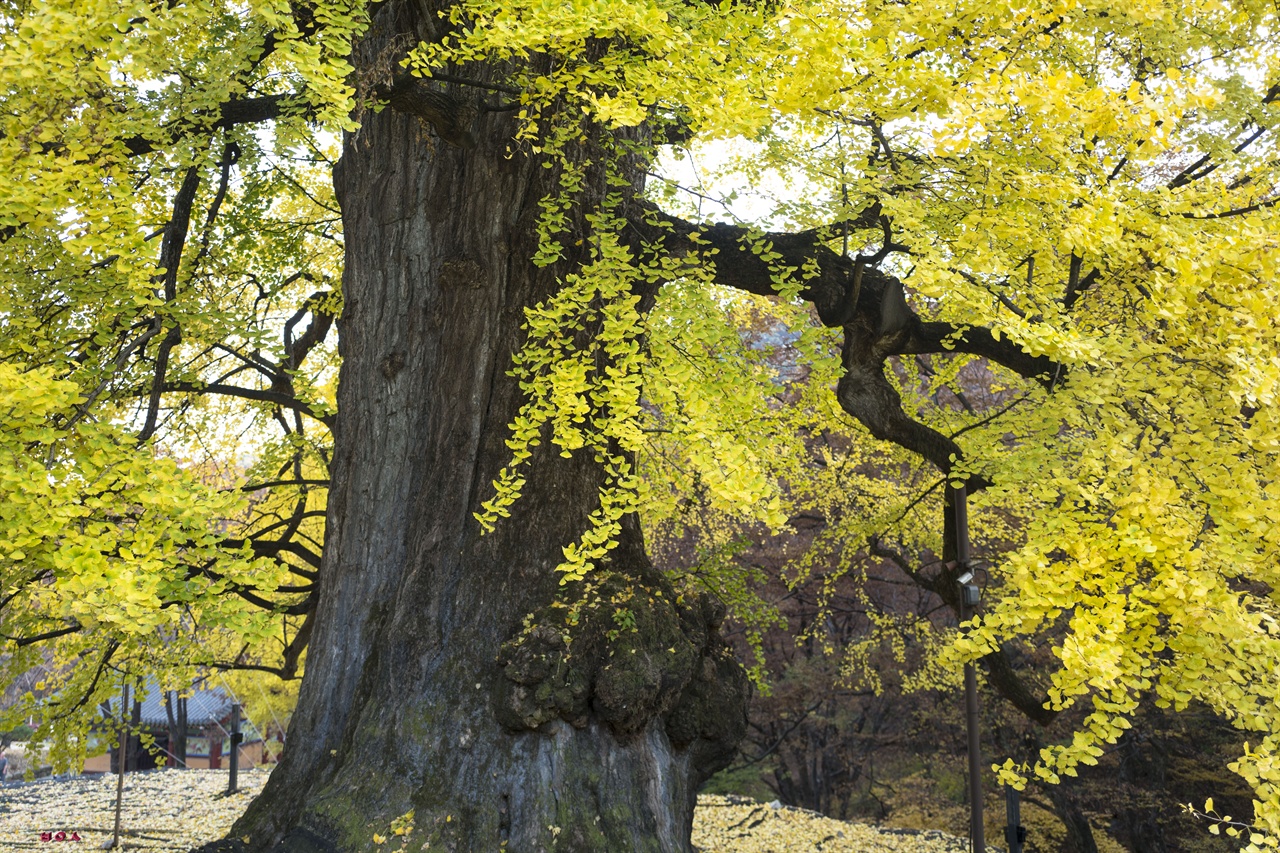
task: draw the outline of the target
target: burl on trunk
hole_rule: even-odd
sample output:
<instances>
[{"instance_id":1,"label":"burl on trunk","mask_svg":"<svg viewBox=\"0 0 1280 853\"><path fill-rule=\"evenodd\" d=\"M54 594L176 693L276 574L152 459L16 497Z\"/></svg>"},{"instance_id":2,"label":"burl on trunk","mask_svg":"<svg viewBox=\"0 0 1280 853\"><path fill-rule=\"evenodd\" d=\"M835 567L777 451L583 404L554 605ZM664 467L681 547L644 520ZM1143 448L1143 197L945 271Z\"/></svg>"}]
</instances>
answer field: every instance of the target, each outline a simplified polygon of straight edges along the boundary
<instances>
[{"instance_id":1,"label":"burl on trunk","mask_svg":"<svg viewBox=\"0 0 1280 853\"><path fill-rule=\"evenodd\" d=\"M473 517L507 455L508 425L521 404L521 390L507 371L522 338L523 309L548 297L580 257L547 269L533 266L539 198L553 191L555 174L530 154L508 152L515 126L509 111L449 115L451 103L417 81L391 82L391 108L364 115L360 131L349 135L334 179L342 208L346 248L338 417L320 595L301 693L282 761L263 792L218 849L329 851L382 850L373 836L394 837L392 822L413 811L408 849L475 851L686 851L699 783L727 762L745 727L745 679L716 630L723 612L709 600L679 596L646 559L637 523L631 518L612 560L579 583L562 588L554 571L566 546L586 529L604 474L590 454L536 453L524 495L495 531L485 536ZM395 41L423 37L425 3L384 5L355 55L358 73L374 77ZM611 614L620 606L634 613L634 630L618 631Z\"/></svg>"}]
</instances>

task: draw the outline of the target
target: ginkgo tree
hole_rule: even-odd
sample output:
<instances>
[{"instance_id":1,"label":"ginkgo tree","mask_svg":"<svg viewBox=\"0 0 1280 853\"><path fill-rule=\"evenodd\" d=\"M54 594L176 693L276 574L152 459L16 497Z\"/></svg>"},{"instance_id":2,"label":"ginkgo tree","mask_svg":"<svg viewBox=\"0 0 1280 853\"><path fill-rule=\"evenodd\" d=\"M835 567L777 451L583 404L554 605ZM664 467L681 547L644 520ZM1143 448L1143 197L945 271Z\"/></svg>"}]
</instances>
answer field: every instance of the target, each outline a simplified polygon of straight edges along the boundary
<instances>
[{"instance_id":1,"label":"ginkgo tree","mask_svg":"<svg viewBox=\"0 0 1280 853\"><path fill-rule=\"evenodd\" d=\"M1275 7L1250 0L1000 3L389 0L5 0L0 3L0 186L4 406L3 625L8 651L50 646L66 686L44 705L57 720L167 654L190 661L241 636L241 651L205 663L295 670L305 645L306 670L283 761L224 849L374 849L395 824L426 849L686 850L696 786L729 758L744 726L745 677L717 633L724 609L696 585L654 570L640 528L678 512L682 490L762 525L781 525L800 499L875 508L877 465L803 484L793 479L812 447L787 435L842 421L876 459L909 452L937 473L914 505L937 513L965 485L978 511L1020 519L990 559L993 595L948 655L984 659L990 683L1035 720L1086 702L1087 723L1032 771L1050 780L1096 758L1140 703L1205 703L1234 722L1247 742L1235 767L1257 791L1255 847L1277 844L1277 507L1276 142L1280 76ZM648 179L665 153L733 142L746 181L787 188L763 215L700 219ZM734 330L746 310L771 312L806 358L809 387L797 398ZM1009 663L1004 644L1043 635L1060 637L1048 695L1029 690ZM1008 402L987 411L932 404L975 361L990 367ZM954 564L918 578L954 604Z\"/></svg>"}]
</instances>

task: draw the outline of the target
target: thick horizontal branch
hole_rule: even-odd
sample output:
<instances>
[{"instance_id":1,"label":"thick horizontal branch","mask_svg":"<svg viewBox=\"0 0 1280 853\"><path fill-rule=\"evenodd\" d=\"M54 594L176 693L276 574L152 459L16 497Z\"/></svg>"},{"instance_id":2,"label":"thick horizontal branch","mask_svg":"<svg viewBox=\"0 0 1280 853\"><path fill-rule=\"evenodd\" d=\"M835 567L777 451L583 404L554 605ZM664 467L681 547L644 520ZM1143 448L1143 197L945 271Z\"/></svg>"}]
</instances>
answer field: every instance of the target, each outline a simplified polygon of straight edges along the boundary
<instances>
[{"instance_id":1,"label":"thick horizontal branch","mask_svg":"<svg viewBox=\"0 0 1280 853\"><path fill-rule=\"evenodd\" d=\"M637 251L647 245L675 257L704 256L714 265L714 282L758 295L776 296L775 278L780 270L816 269L816 274L805 281L799 296L813 303L822 322L829 326L859 325L876 339L874 348L881 358L891 355L958 352L980 355L1026 378L1044 379L1063 372L1050 358L1030 356L1008 339L999 340L985 327L921 321L907 304L885 297L902 293L902 283L897 278L871 266L859 267L858 260L841 256L824 243L830 229L812 229L800 232L769 232L754 235L743 227L720 223L707 226L698 225L663 212L654 205L645 205L629 218L628 225ZM872 204L849 225L867 229L883 227L878 206Z\"/></svg>"},{"instance_id":2,"label":"thick horizontal branch","mask_svg":"<svg viewBox=\"0 0 1280 853\"><path fill-rule=\"evenodd\" d=\"M276 676L282 680L288 681L296 676L296 671L292 674L288 674L284 666L276 667L263 664L235 662L205 661L203 666L223 672L239 672L243 671L254 672L260 672Z\"/></svg>"},{"instance_id":3,"label":"thick horizontal branch","mask_svg":"<svg viewBox=\"0 0 1280 853\"><path fill-rule=\"evenodd\" d=\"M258 608L268 612L292 616L305 614L314 607L314 591L309 592L306 598L294 604L287 604L270 600L246 585L230 582L222 575L206 565L190 574L202 574L215 582L227 582L231 592Z\"/></svg>"},{"instance_id":4,"label":"thick horizontal branch","mask_svg":"<svg viewBox=\"0 0 1280 853\"><path fill-rule=\"evenodd\" d=\"M883 250L872 258L850 258L831 249L824 241L833 235L820 231L754 234L741 227L724 224L703 227L678 219L649 204L628 219L633 250L707 260L716 283L761 295L775 295L779 273L805 276L800 295L813 303L823 324L844 329L842 361L845 370L835 392L842 409L861 422L873 436L914 452L948 475L963 453L954 439L911 417L903 407L900 394L885 372L885 360L892 355L961 352L980 356L1049 387L1065 371L1045 356L1032 356L1007 339L998 339L988 328L922 321L906 302L903 282L877 268L889 251L902 249L893 242L891 225L874 205L849 224L864 228L881 227L884 232ZM1031 719L1046 726L1056 715L1016 673L1004 649L983 659L991 682L998 691ZM940 579L929 579L908 571L915 583L938 594L948 605L958 609L955 583ZM972 475L966 485L972 492L989 484L984 478Z\"/></svg>"},{"instance_id":5,"label":"thick horizontal branch","mask_svg":"<svg viewBox=\"0 0 1280 853\"><path fill-rule=\"evenodd\" d=\"M309 571L281 560L290 572L314 582L318 576L318 571L321 565L321 555L294 540L284 539L265 540L259 539L223 540L228 548L237 549L248 543L255 557L267 557L278 560L282 553L292 554L317 571ZM309 513L312 517L323 516L323 513Z\"/></svg>"},{"instance_id":6,"label":"thick horizontal branch","mask_svg":"<svg viewBox=\"0 0 1280 853\"><path fill-rule=\"evenodd\" d=\"M218 383L204 384L185 382L169 382L164 387L164 392L189 393L205 393L236 397L252 401L271 403L286 409L294 410L313 418L331 428L333 419L331 415L318 415L313 412L311 406L286 394L275 391L238 387Z\"/></svg>"},{"instance_id":7,"label":"thick horizontal branch","mask_svg":"<svg viewBox=\"0 0 1280 853\"><path fill-rule=\"evenodd\" d=\"M77 621L72 624L36 635L23 637L19 636L5 636L5 638L19 648L59 638L83 630L83 626Z\"/></svg>"},{"instance_id":8,"label":"thick horizontal branch","mask_svg":"<svg viewBox=\"0 0 1280 853\"><path fill-rule=\"evenodd\" d=\"M648 246L672 257L700 256L713 260L716 283L759 295L774 296L777 292L774 282L777 273L787 268L798 270L809 262L817 262L817 275L804 282L800 295L815 305L823 322L834 326L845 307L855 271L855 261L838 255L824 244L820 228L796 233L778 232L754 233L743 227L722 223L699 225L668 214L651 204L644 204L628 217L629 236L636 250ZM857 228L879 228L879 209L873 205L848 224ZM859 294L858 303L878 308L879 291Z\"/></svg>"},{"instance_id":9,"label":"thick horizontal branch","mask_svg":"<svg viewBox=\"0 0 1280 853\"><path fill-rule=\"evenodd\" d=\"M292 102L305 103L298 95L291 93L282 93L249 98L234 99L219 105L214 121L208 122L213 116L213 112L198 112L191 116L185 117L167 129L168 139L163 142L140 136L131 137L123 141L125 146L131 156L139 156L154 152L164 145L171 144L193 130L211 131L231 128L239 125L261 123L279 118L285 107Z\"/></svg>"},{"instance_id":10,"label":"thick horizontal branch","mask_svg":"<svg viewBox=\"0 0 1280 853\"><path fill-rule=\"evenodd\" d=\"M1043 381L1050 381L1066 372L1063 367L1046 356L1031 356L1007 338L997 339L988 328L977 326L963 327L943 322L926 322L920 324L913 335L903 343L898 354L940 353L952 351L981 356L1001 365L1023 377Z\"/></svg>"},{"instance_id":11,"label":"thick horizontal branch","mask_svg":"<svg viewBox=\"0 0 1280 853\"><path fill-rule=\"evenodd\" d=\"M289 553L302 560L315 569L319 569L321 565L321 559L320 555L294 541L278 542L280 541L266 542L253 541L253 548L255 555L275 557L282 553ZM297 574L314 579L316 575L312 572L305 572L294 566L290 566L290 570Z\"/></svg>"},{"instance_id":12,"label":"thick horizontal branch","mask_svg":"<svg viewBox=\"0 0 1280 853\"><path fill-rule=\"evenodd\" d=\"M250 492L283 486L315 486L329 488L330 480L320 479L292 479L290 480L280 480L257 482L238 487L237 491Z\"/></svg>"}]
</instances>

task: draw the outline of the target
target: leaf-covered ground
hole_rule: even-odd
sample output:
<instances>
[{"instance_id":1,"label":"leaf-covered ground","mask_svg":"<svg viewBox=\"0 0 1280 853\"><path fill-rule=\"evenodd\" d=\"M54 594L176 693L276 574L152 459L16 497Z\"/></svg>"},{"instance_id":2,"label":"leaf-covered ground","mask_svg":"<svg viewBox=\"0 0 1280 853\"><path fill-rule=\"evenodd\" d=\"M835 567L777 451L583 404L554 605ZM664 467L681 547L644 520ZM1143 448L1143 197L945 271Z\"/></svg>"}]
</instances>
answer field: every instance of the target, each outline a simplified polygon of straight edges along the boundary
<instances>
[{"instance_id":1,"label":"leaf-covered ground","mask_svg":"<svg viewBox=\"0 0 1280 853\"><path fill-rule=\"evenodd\" d=\"M789 853L793 851L858 851L862 853L960 853L968 848L963 840L934 831L898 830L837 821L803 810L767 805L738 797L704 796L699 801L693 836L695 846L704 853ZM227 797L228 771L160 771L129 774L126 778L122 824L126 849L185 852L197 844L222 836L266 781L267 771L241 771L239 793ZM46 781L22 785L7 785L0 789L0 850L42 849L48 851L62 849L42 840L42 833L77 833L81 840L75 849L97 849L111 837L114 819L115 777L79 777L64 781Z\"/></svg>"},{"instance_id":2,"label":"leaf-covered ground","mask_svg":"<svg viewBox=\"0 0 1280 853\"><path fill-rule=\"evenodd\" d=\"M933 830L895 829L834 820L806 810L763 804L739 797L701 796L695 815L693 835L694 846L706 853L810 853L814 851L857 851L868 853L960 853L968 850L968 841Z\"/></svg>"},{"instance_id":3,"label":"leaf-covered ground","mask_svg":"<svg viewBox=\"0 0 1280 853\"><path fill-rule=\"evenodd\" d=\"M161 851L187 851L194 845L222 836L264 784L269 773L256 770L239 772L240 792L227 797L228 771L144 771L126 775L122 811L122 837L127 848ZM42 833L77 833L82 840L75 849L97 849L113 836L116 777L106 776L81 776L62 781L42 781L21 785L6 784L0 792L0 850L43 849L49 851L60 849L41 839Z\"/></svg>"}]
</instances>

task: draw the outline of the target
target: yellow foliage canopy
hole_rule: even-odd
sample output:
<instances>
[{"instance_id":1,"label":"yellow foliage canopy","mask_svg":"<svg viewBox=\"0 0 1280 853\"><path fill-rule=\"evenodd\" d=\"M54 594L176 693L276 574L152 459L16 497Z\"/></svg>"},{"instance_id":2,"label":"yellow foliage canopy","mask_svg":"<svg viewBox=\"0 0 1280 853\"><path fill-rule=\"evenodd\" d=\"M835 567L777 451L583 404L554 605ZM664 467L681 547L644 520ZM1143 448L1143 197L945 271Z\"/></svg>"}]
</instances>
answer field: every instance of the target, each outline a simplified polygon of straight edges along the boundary
<instances>
[{"instance_id":1,"label":"yellow foliage canopy","mask_svg":"<svg viewBox=\"0 0 1280 853\"><path fill-rule=\"evenodd\" d=\"M515 361L530 401L512 427L512 458L480 520L496 524L525 481L522 466L537 441L602 458L612 476L590 530L566 548L565 577L580 577L609 550L622 514L639 509L658 525L693 491L722 514L777 527L801 505L880 508L850 538L905 524L884 506L913 499L879 474L907 458L871 436L918 454L951 480L979 487L977 511L1015 520L988 552L994 582L984 614L950 651L954 662L1020 637L1059 636L1050 704L1090 703L1088 721L1070 742L1045 751L1036 772L1050 779L1091 761L1123 731L1138 702L1205 703L1249 733L1236 769L1257 791L1255 850L1280 835L1280 339L1278 268L1280 42L1275 5L1257 0L1141 0L1137 2L747 2L472 0L451 6L434 41L407 47L396 66L444 86L475 62L506 63L501 92L521 121L511 154L541 156L562 166L562 196L543 200L541 264L559 256L567 205L576 204L574 142L591 127L617 130L617 165L734 140L734 173L756 185L781 187L775 204L722 227L670 215L682 194L654 188L640 205L619 170L618 191L591 212L593 261L551 302L528 309L528 344ZM284 2L4 2L0 3L0 403L8 413L0 451L2 626L10 644L89 619L158 638L175 603L208 602L183 573L216 543L209 530L235 512L154 450L185 454L207 435L222 437L210 458L234 459L239 434L261 442L262 458L236 463L238 477L294 484L265 492L255 519L313 519L320 508L306 481L324 479L333 355L317 345L339 305L334 201L316 172L331 163L332 134L378 103L345 60L368 12L358 0L320 0L301 18ZM807 390L792 392L739 330L754 310L789 328L810 372ZM254 569L249 533L239 533L220 582L271 592L307 566L277 550ZM935 405L974 359L985 358L1006 396L985 411ZM794 437L843 430L857 448L814 475L810 446ZM246 616L205 603L233 633L265 631ZM744 285L739 249L767 267L766 286ZM636 281L668 281L652 310L631 297ZM923 377L908 356L932 353L937 372ZM605 331L587 344L573 335L590 320ZM826 285L836 272L846 284L843 306ZM281 613L303 592L268 600ZM764 304L718 287L751 290ZM309 313L314 336L295 331Z\"/></svg>"}]
</instances>

